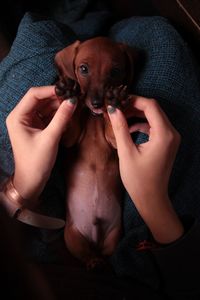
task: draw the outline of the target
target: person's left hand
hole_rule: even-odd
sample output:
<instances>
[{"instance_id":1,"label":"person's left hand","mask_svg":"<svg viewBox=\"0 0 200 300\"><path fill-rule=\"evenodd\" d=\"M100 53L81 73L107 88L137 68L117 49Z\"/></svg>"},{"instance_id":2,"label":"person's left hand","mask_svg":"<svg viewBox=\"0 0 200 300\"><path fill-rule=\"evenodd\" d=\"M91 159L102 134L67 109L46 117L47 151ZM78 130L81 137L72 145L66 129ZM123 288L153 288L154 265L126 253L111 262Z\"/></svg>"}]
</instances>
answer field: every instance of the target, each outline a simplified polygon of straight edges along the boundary
<instances>
[{"instance_id":1,"label":"person's left hand","mask_svg":"<svg viewBox=\"0 0 200 300\"><path fill-rule=\"evenodd\" d=\"M27 199L23 206L30 207L37 205L37 200L43 189L50 175L56 159L59 144L61 137L67 126L75 109L76 105L73 104L73 101L66 101L60 102L55 93L55 86L47 86L45 87L39 87L31 88L7 117L6 122L9 135L13 151L15 164L15 170L13 180L13 184L21 196L25 199Z\"/></svg>"}]
</instances>

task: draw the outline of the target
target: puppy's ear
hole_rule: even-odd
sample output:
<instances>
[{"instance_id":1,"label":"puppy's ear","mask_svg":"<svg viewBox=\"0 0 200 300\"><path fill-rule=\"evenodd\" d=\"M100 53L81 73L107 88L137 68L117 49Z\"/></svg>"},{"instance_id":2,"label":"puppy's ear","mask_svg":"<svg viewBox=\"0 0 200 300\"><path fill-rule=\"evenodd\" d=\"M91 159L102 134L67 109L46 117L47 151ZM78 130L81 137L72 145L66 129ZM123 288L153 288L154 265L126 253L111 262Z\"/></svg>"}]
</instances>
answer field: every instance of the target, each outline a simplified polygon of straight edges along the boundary
<instances>
[{"instance_id":1,"label":"puppy's ear","mask_svg":"<svg viewBox=\"0 0 200 300\"><path fill-rule=\"evenodd\" d=\"M136 68L139 57L139 53L137 49L135 48L133 48L125 44L121 43L119 43L119 46L124 53L126 58L126 72L127 76L126 80L126 84L130 87L132 86L135 78L136 72Z\"/></svg>"},{"instance_id":2,"label":"puppy's ear","mask_svg":"<svg viewBox=\"0 0 200 300\"><path fill-rule=\"evenodd\" d=\"M79 39L72 44L68 46L62 50L57 53L55 57L55 64L59 72L59 75L64 78L66 77L76 80L74 61L77 53L80 43Z\"/></svg>"}]
</instances>

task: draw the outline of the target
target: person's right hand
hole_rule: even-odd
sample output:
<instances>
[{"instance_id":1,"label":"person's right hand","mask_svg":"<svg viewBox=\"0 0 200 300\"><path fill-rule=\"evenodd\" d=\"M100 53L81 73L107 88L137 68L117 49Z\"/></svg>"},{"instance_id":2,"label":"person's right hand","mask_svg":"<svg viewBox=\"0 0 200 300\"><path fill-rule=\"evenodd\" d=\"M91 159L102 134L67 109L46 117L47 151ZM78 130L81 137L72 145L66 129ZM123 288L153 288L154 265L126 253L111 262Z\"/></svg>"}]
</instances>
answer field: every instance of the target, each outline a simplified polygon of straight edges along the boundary
<instances>
[{"instance_id":1,"label":"person's right hand","mask_svg":"<svg viewBox=\"0 0 200 300\"><path fill-rule=\"evenodd\" d=\"M37 206L38 199L50 175L56 159L60 140L68 125L75 110L76 106L74 102L76 99L69 99L61 102L55 94L55 86L32 87L24 96L14 109L10 113L7 118L6 122L14 156L15 166L13 181L14 186L26 203L20 203L27 207Z\"/></svg>"},{"instance_id":2,"label":"person's right hand","mask_svg":"<svg viewBox=\"0 0 200 300\"><path fill-rule=\"evenodd\" d=\"M121 177L123 184L133 201L139 213L149 227L155 239L161 243L168 243L180 237L183 233L183 227L174 210L168 196L168 184L173 165L180 142L180 135L175 129L169 121L167 117L155 100L145 98L138 96L132 96L132 115L145 117L148 123L138 123L129 128L124 114L118 109L108 108L110 119L116 140L119 159L119 164ZM133 143L130 133L136 131L142 131L149 134L149 141L139 145Z\"/></svg>"}]
</instances>

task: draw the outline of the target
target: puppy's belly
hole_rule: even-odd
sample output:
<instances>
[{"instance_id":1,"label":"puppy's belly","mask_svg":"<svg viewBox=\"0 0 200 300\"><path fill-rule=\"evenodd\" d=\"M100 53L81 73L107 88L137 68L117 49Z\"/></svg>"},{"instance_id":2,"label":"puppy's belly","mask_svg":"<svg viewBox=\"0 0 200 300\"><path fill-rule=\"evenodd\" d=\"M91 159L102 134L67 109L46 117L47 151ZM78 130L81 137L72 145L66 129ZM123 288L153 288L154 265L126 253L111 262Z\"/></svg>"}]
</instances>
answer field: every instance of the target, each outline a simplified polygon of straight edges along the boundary
<instances>
[{"instance_id":1,"label":"puppy's belly","mask_svg":"<svg viewBox=\"0 0 200 300\"><path fill-rule=\"evenodd\" d=\"M68 182L67 203L67 216L75 227L90 241L97 243L106 238L106 237L113 228L120 227L121 223L121 206L120 202L121 198L119 177L112 172L105 173L105 170L91 171L91 168L85 167L75 171L76 176L73 176L73 184Z\"/></svg>"}]
</instances>

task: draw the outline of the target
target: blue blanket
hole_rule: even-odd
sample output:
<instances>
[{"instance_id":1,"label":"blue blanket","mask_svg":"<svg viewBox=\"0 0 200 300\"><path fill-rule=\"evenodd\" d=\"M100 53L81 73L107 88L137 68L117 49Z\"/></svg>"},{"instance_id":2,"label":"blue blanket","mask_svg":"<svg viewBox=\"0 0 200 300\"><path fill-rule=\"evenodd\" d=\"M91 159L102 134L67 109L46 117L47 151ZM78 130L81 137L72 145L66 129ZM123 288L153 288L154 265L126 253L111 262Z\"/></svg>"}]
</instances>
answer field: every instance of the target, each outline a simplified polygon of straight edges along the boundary
<instances>
[{"instance_id":1,"label":"blue blanket","mask_svg":"<svg viewBox=\"0 0 200 300\"><path fill-rule=\"evenodd\" d=\"M199 180L200 176L199 159L200 139L199 135L200 121L200 96L199 71L188 47L177 32L166 19L159 17L134 17L116 24L108 31L108 35L113 39L124 42L143 51L145 58L142 69L134 89L137 94L156 98L182 136L182 143L174 167L169 190L173 204L179 215L191 214L200 220L200 204L198 200L200 192ZM11 174L14 168L12 152L5 124L5 118L30 87L51 84L55 82L57 74L54 64L54 56L56 52L77 39L77 35L68 27L55 21L42 19L27 13L21 21L16 38L8 55L0 64L0 181ZM159 284L159 276L149 253L135 251L134 247L140 241L149 237L149 232L127 194L124 200L124 213L123 217L124 227L124 236L111 260L116 272L119 276L126 275L136 278L156 288ZM50 215L62 217L64 213L64 186L59 173L59 160L55 167L43 195L44 201L42 210ZM50 240L47 232L42 229L30 243L31 256L42 262L49 262L56 261L57 257L48 252ZM94 26L99 27L94 30L91 22L87 28L87 37L91 37L96 32L101 33L102 22L97 23L95 18ZM85 33L87 24L84 19L84 26L74 25L74 30L81 35L81 27Z\"/></svg>"}]
</instances>

